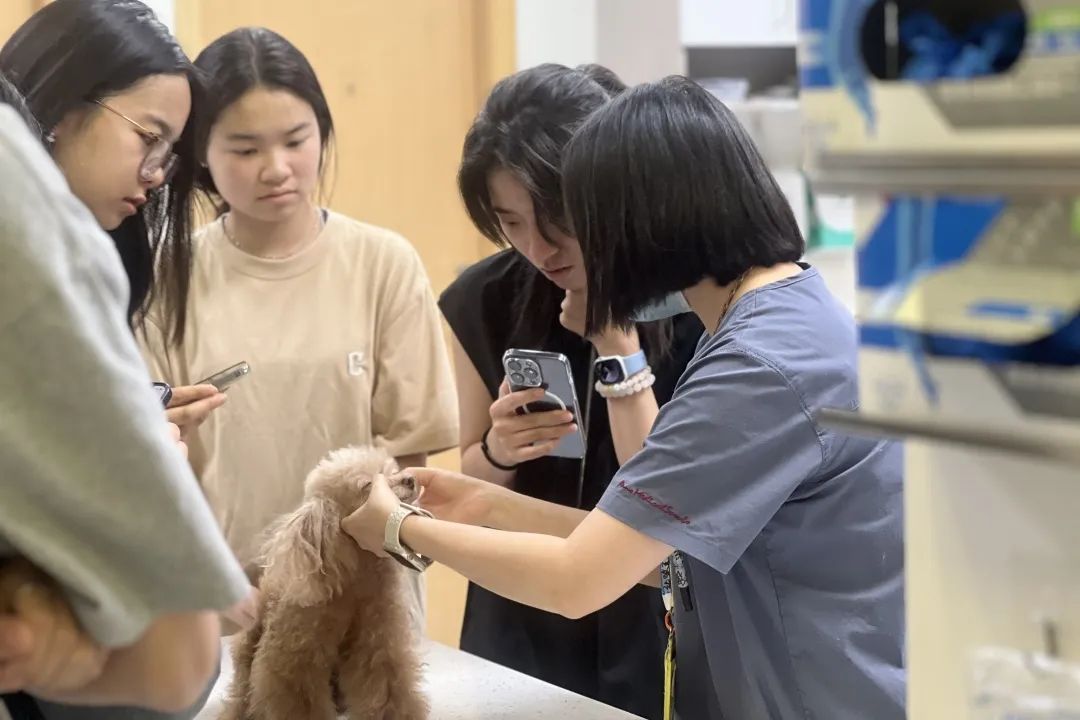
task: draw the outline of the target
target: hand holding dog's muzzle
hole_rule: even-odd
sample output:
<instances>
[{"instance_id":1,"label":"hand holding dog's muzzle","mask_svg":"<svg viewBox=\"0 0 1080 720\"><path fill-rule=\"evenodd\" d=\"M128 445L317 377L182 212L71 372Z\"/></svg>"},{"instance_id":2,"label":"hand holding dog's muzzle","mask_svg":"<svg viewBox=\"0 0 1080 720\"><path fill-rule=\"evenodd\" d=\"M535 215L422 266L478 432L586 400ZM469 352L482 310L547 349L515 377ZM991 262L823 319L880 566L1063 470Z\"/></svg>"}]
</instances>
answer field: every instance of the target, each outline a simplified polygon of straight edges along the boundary
<instances>
[{"instance_id":1,"label":"hand holding dog's muzzle","mask_svg":"<svg viewBox=\"0 0 1080 720\"><path fill-rule=\"evenodd\" d=\"M368 499L362 506L342 521L342 529L355 540L360 547L380 557L389 557L383 548L384 533L387 520L393 510L397 508L400 501L389 485L386 476L378 474L372 478Z\"/></svg>"}]
</instances>

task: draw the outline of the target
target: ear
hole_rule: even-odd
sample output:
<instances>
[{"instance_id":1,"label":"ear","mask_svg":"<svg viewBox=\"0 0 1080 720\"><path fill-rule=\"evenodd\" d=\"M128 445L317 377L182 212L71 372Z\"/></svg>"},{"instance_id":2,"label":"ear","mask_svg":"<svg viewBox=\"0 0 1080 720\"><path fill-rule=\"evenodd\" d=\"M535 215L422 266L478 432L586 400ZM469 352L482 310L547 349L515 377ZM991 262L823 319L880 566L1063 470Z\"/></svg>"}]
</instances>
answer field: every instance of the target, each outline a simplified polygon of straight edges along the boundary
<instances>
[{"instance_id":1,"label":"ear","mask_svg":"<svg viewBox=\"0 0 1080 720\"><path fill-rule=\"evenodd\" d=\"M396 474L400 469L395 459L391 457L385 460L379 473L386 476L390 476Z\"/></svg>"},{"instance_id":2,"label":"ear","mask_svg":"<svg viewBox=\"0 0 1080 720\"><path fill-rule=\"evenodd\" d=\"M302 606L311 606L326 602L342 591L343 578L336 554L341 531L339 514L335 505L327 500L317 498L308 500L295 512L280 519L268 529L269 535L262 552L264 570L259 588L265 593L284 598Z\"/></svg>"},{"instance_id":3,"label":"ear","mask_svg":"<svg viewBox=\"0 0 1080 720\"><path fill-rule=\"evenodd\" d=\"M74 136L81 130L90 113L101 108L94 106L87 107L81 106L79 108L68 111L60 120L56 125L49 129L48 135L53 138L53 143L57 140L64 140Z\"/></svg>"}]
</instances>

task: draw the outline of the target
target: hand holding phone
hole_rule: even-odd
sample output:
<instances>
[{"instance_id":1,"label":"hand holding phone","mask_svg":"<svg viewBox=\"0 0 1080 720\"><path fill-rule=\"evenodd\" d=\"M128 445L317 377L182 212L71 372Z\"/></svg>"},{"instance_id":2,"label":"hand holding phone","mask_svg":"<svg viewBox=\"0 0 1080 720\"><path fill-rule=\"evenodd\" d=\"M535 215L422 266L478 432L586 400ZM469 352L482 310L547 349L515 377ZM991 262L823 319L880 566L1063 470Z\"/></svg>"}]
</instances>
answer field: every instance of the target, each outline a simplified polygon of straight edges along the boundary
<instances>
[{"instance_id":1,"label":"hand holding phone","mask_svg":"<svg viewBox=\"0 0 1080 720\"><path fill-rule=\"evenodd\" d=\"M496 442L508 453L526 459L547 455L570 458L582 458L585 453L585 440L580 428L580 414L569 361L563 354L549 352L511 349L504 354L503 363L507 379L505 384L509 392L491 406L493 427L489 434L489 449L494 435ZM500 463L505 459L501 456L497 458Z\"/></svg>"},{"instance_id":2,"label":"hand holding phone","mask_svg":"<svg viewBox=\"0 0 1080 720\"><path fill-rule=\"evenodd\" d=\"M224 404L227 399L226 395L208 383L192 386L183 386L172 388L172 398L166 410L166 418L172 423L180 427L184 438L188 437L191 431L200 426L212 412Z\"/></svg>"},{"instance_id":3,"label":"hand holding phone","mask_svg":"<svg viewBox=\"0 0 1080 720\"><path fill-rule=\"evenodd\" d=\"M240 362L215 373L193 385L172 388L172 397L167 407L166 414L169 421L179 426L186 438L192 429L196 428L204 422L211 412L226 402L224 390L251 372L248 362Z\"/></svg>"},{"instance_id":4,"label":"hand holding phone","mask_svg":"<svg viewBox=\"0 0 1080 720\"><path fill-rule=\"evenodd\" d=\"M513 466L552 454L564 436L574 434L577 430L572 412L558 408L546 411L523 412L524 406L532 404L534 410L538 410L545 397L545 391L536 389L513 392L505 379L500 389L500 397L490 406L489 413L493 424L487 434L487 444L491 458L503 466Z\"/></svg>"}]
</instances>

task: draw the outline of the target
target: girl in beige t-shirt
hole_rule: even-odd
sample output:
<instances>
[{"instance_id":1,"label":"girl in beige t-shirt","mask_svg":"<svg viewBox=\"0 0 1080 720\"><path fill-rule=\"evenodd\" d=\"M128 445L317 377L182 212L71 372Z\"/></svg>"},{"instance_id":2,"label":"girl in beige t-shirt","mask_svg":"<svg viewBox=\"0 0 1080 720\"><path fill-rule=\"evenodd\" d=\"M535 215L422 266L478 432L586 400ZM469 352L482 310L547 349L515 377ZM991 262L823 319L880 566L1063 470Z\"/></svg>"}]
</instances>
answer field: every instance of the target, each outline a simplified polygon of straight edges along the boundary
<instances>
[{"instance_id":1,"label":"girl in beige t-shirt","mask_svg":"<svg viewBox=\"0 0 1080 720\"><path fill-rule=\"evenodd\" d=\"M197 237L190 295L188 334L180 347L167 345L158 334L148 332L147 349L163 378L186 386L240 361L249 362L252 373L228 389L228 402L188 437L192 462L231 547L251 574L264 530L273 519L300 504L305 474L331 449L354 443L382 446L404 466L424 464L427 454L457 445L456 397L437 310L420 257L401 236L318 207L315 198L333 135L332 117L316 76L306 58L284 38L266 29L242 28L213 41L195 61L208 77L208 98L196 115L196 149L204 164L203 182L226 211Z\"/></svg>"}]
</instances>

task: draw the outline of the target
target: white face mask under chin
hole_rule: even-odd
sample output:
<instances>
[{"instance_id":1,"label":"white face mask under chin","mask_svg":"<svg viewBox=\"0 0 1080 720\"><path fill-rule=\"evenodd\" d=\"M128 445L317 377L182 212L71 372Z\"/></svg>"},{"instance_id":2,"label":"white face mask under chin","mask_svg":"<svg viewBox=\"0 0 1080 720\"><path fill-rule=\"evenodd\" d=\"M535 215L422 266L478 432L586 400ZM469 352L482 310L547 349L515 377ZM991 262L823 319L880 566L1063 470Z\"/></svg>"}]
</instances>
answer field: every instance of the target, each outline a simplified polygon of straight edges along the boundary
<instances>
[{"instance_id":1,"label":"white face mask under chin","mask_svg":"<svg viewBox=\"0 0 1080 720\"><path fill-rule=\"evenodd\" d=\"M642 308L635 314L634 321L640 323L651 322L665 319L691 312L691 308L682 292L678 291L669 294L658 301Z\"/></svg>"}]
</instances>

